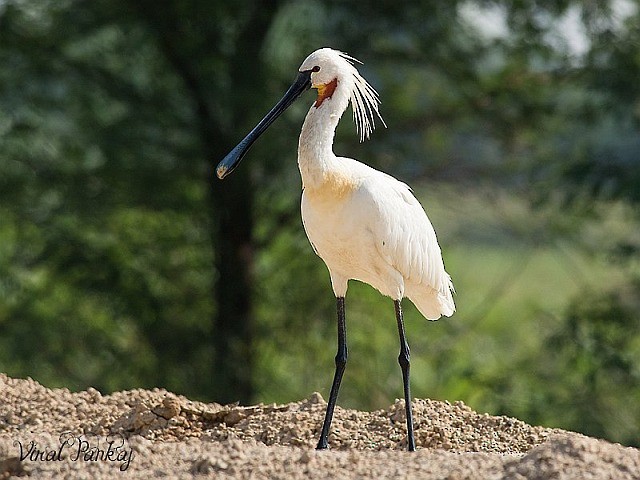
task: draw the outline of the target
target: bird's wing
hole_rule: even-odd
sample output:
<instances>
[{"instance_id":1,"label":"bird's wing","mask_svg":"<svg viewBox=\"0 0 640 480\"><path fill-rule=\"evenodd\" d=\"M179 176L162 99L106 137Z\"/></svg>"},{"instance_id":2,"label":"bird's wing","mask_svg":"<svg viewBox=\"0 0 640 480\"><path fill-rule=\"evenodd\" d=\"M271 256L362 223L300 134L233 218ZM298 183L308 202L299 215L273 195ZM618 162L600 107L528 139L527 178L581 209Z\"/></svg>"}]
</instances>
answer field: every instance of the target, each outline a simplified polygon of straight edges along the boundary
<instances>
[{"instance_id":1,"label":"bird's wing","mask_svg":"<svg viewBox=\"0 0 640 480\"><path fill-rule=\"evenodd\" d=\"M378 250L385 260L403 275L406 284L431 289L450 298L452 286L450 278L445 269L435 232L424 210L407 185L386 174L382 174L368 178L366 191L372 196L377 209L377 215L373 216L371 229L375 237Z\"/></svg>"}]
</instances>

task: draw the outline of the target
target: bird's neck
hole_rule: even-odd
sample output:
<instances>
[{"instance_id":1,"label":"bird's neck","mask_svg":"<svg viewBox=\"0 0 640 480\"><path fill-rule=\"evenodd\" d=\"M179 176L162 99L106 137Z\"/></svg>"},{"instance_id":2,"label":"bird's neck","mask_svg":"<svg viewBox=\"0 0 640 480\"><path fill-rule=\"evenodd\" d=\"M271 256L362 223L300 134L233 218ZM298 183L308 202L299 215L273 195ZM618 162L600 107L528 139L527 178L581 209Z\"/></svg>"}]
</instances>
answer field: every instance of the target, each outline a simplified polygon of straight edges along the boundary
<instances>
[{"instance_id":1,"label":"bird's neck","mask_svg":"<svg viewBox=\"0 0 640 480\"><path fill-rule=\"evenodd\" d=\"M319 107L312 106L305 119L299 139L298 156L298 163L304 188L313 188L321 185L335 167L336 157L332 148L337 125L348 104L348 98L343 98L337 88L333 97L324 100Z\"/></svg>"}]
</instances>

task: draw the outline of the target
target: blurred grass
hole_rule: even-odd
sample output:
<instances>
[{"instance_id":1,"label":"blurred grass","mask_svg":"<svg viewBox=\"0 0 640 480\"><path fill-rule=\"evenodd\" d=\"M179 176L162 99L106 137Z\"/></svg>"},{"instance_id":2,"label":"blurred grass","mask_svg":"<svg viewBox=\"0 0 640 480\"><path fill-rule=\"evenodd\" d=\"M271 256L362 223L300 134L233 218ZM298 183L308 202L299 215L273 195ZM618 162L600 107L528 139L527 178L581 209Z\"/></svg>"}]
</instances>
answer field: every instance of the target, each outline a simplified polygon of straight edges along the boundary
<instances>
[{"instance_id":1,"label":"blurred grass","mask_svg":"<svg viewBox=\"0 0 640 480\"><path fill-rule=\"evenodd\" d=\"M606 263L566 235L562 225L572 221L572 212L555 208L534 208L525 194L481 187L471 188L438 183L416 190L437 231L446 266L456 285L457 311L453 317L430 323L421 317L409 301L404 301L407 332L412 354L412 390L413 396L465 401L477 410L495 413L525 411L532 391L527 377L536 375L537 365L531 362L544 350L544 343L571 302L581 292L621 282L623 276L617 267ZM273 240L273 246L259 262L260 283L264 285L259 294L261 307L258 352L257 398L266 402L282 402L303 397L317 389L327 398L333 372L333 358L336 349L334 299L327 272L321 260L313 255L300 225L293 225ZM400 370L397 364L398 342L392 302L367 285L352 281L347 296L347 331L350 356L339 403L347 407L373 409L384 407L402 394ZM495 379L504 376L507 371L514 375L508 394L494 388ZM601 234L594 224L589 224L590 236ZM287 293L272 298L268 291ZM284 331L271 330L273 325L281 325ZM514 365L520 365L520 371L513 373Z\"/></svg>"}]
</instances>

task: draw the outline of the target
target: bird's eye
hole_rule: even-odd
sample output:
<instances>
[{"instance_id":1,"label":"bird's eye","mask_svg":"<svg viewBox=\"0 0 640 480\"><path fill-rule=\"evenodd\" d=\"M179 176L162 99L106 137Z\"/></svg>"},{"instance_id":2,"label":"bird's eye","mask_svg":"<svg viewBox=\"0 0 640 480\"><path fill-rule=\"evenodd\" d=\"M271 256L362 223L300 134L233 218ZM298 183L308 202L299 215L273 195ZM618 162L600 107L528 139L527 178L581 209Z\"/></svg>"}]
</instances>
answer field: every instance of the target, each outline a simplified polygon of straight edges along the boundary
<instances>
[{"instance_id":1,"label":"bird's eye","mask_svg":"<svg viewBox=\"0 0 640 480\"><path fill-rule=\"evenodd\" d=\"M319 72L320 70L320 66L316 66L318 65L314 66L312 69L312 72Z\"/></svg>"}]
</instances>

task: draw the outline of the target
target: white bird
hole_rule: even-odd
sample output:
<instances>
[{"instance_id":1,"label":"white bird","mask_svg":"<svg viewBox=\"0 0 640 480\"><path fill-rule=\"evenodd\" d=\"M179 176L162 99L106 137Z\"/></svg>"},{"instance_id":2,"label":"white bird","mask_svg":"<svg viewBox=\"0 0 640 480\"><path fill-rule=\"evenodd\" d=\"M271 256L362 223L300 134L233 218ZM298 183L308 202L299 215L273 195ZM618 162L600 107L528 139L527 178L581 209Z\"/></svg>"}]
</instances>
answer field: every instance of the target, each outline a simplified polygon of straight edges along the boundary
<instances>
[{"instance_id":1,"label":"white bird","mask_svg":"<svg viewBox=\"0 0 640 480\"><path fill-rule=\"evenodd\" d=\"M217 166L217 176L222 179L235 168L251 145L282 112L308 88L317 89L317 98L307 113L299 139L298 163L303 185L301 209L304 228L314 250L326 264L337 301L338 323L338 352L335 358L336 369L321 433L317 449L327 449L329 430L347 357L346 332L344 302L348 281L352 279L367 283L394 300L400 343L399 363L402 369L407 427L407 449L415 450L409 381L410 355L404 329L401 300L407 296L427 319L436 320L442 315L450 316L455 312L453 283L445 269L435 232L424 210L407 185L388 175L353 159L335 156L332 149L336 125L351 102L356 128L363 142L375 128L374 116L381 120L378 95L354 67L355 58L327 47L311 53L300 66L297 78L281 100L264 118Z\"/></svg>"}]
</instances>

